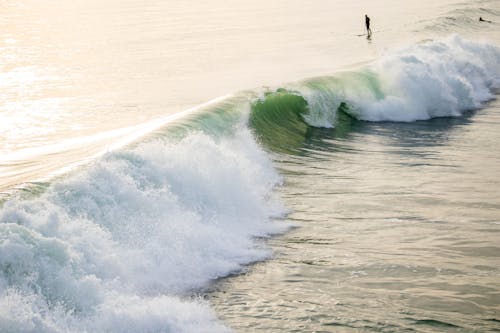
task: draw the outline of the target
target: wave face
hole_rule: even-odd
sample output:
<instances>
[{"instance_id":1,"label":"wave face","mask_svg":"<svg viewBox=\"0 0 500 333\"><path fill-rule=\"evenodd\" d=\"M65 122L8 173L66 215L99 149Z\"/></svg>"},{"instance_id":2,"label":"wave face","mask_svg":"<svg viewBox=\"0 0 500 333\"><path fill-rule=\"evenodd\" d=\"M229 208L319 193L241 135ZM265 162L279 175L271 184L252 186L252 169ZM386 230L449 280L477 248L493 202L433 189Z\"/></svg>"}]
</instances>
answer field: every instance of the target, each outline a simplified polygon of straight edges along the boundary
<instances>
[{"instance_id":1,"label":"wave face","mask_svg":"<svg viewBox=\"0 0 500 333\"><path fill-rule=\"evenodd\" d=\"M205 287L212 280L241 270L243 265L270 257L270 252L255 242L254 238L284 231L284 225L269 220L284 213L283 208L272 196L271 189L281 181L264 152L257 146L248 129L239 128L235 135L216 139L197 130L177 141L157 139L128 151L109 153L87 170L50 185L43 194L28 200L12 199L6 202L0 212L0 332L225 332L230 331L218 322L213 312L205 302L191 295L192 291Z\"/></svg>"},{"instance_id":2,"label":"wave face","mask_svg":"<svg viewBox=\"0 0 500 333\"><path fill-rule=\"evenodd\" d=\"M494 93L500 86L500 48L485 42L472 42L455 35L443 40L425 42L387 54L377 62L357 71L345 72L329 77L314 78L267 93L254 103L250 123L261 137L267 137L267 133L284 128L292 132L305 132L304 125L319 127L341 127L348 118L367 121L385 121L408 122L439 117L459 116L467 111L480 108L485 102L493 98ZM302 120L302 124L297 123L297 114ZM267 109L267 115L261 109ZM265 126L274 128L265 130Z\"/></svg>"}]
</instances>

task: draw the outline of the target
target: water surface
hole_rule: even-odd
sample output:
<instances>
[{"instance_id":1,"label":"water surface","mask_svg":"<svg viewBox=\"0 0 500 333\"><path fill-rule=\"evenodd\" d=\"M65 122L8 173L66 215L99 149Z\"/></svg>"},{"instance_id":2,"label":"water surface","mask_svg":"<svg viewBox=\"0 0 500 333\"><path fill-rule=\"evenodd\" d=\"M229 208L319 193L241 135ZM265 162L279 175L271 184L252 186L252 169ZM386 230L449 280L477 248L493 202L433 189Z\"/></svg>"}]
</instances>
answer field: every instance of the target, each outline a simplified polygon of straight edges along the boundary
<instances>
[{"instance_id":1,"label":"water surface","mask_svg":"<svg viewBox=\"0 0 500 333\"><path fill-rule=\"evenodd\" d=\"M211 297L214 306L223 319L238 332L353 332L357 331L408 332L484 332L500 330L500 152L498 145L500 138L500 103L494 100L484 109L469 113L460 118L440 118L416 123L354 123L348 132L339 134L334 130L316 130L306 142L297 148L296 154L278 155L275 160L286 181L280 192L293 212L288 217L299 228L270 241L276 252L276 258L250 267L246 274L220 281Z\"/></svg>"}]
</instances>

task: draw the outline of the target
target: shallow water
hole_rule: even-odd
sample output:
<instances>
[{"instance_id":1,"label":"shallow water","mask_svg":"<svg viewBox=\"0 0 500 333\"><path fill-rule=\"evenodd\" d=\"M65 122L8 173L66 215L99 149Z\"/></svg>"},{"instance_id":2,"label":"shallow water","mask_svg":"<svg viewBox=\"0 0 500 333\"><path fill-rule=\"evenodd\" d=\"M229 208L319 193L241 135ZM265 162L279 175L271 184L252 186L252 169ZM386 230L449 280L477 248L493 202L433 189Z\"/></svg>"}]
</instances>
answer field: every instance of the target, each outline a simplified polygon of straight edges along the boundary
<instances>
[{"instance_id":1,"label":"shallow water","mask_svg":"<svg viewBox=\"0 0 500 333\"><path fill-rule=\"evenodd\" d=\"M462 118L442 118L406 124L396 123L355 123L348 132L340 135L334 130L319 130L292 155L277 155L276 162L286 180L281 192L292 212L288 218L299 228L270 242L276 253L276 259L254 265L243 275L222 280L210 296L212 303L222 319L238 332L343 332L366 331L399 332L483 332L500 330L500 154L498 146L500 138L500 103L494 100L485 109L469 113Z\"/></svg>"}]
</instances>

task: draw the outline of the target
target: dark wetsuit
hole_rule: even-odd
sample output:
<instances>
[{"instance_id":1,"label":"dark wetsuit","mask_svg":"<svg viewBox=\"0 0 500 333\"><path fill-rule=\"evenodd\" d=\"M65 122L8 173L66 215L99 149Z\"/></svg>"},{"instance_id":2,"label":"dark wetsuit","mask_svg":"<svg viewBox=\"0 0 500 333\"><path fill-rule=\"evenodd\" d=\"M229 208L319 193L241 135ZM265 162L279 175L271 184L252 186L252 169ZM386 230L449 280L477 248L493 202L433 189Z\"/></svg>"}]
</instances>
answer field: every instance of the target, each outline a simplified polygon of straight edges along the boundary
<instances>
[{"instance_id":1,"label":"dark wetsuit","mask_svg":"<svg viewBox=\"0 0 500 333\"><path fill-rule=\"evenodd\" d=\"M368 35L369 34L371 34L370 23L370 19L366 14L365 16L365 22Z\"/></svg>"}]
</instances>

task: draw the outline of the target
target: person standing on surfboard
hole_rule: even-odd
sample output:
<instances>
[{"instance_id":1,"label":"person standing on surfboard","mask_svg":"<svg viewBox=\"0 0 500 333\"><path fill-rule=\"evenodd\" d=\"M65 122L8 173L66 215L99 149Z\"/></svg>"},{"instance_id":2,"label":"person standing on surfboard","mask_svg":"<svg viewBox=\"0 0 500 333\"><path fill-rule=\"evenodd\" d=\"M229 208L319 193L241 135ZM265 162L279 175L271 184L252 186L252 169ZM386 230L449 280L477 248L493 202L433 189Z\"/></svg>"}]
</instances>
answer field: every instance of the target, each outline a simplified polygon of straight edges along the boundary
<instances>
[{"instance_id":1,"label":"person standing on surfboard","mask_svg":"<svg viewBox=\"0 0 500 333\"><path fill-rule=\"evenodd\" d=\"M370 24L370 19L365 13L365 23L367 31L368 36L370 36L372 32L371 33Z\"/></svg>"}]
</instances>

